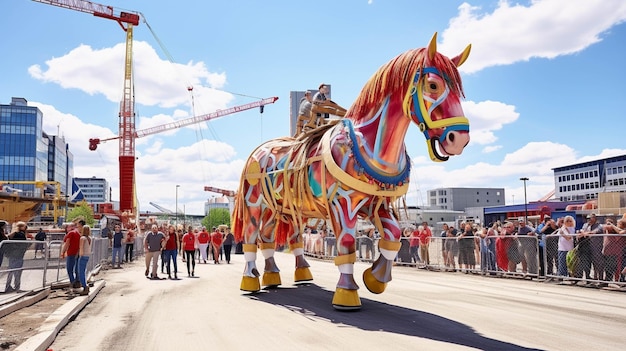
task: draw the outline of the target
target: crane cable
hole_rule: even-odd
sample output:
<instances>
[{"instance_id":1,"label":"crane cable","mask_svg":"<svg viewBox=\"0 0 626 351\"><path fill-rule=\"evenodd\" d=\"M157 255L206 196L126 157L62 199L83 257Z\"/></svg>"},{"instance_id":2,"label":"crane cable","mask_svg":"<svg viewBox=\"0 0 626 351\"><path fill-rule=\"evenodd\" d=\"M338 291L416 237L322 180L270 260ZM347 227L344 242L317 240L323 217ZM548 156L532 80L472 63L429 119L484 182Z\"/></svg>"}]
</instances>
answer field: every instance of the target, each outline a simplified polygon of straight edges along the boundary
<instances>
[{"instance_id":1,"label":"crane cable","mask_svg":"<svg viewBox=\"0 0 626 351\"><path fill-rule=\"evenodd\" d=\"M140 12L139 13L144 23L159 46L170 63L175 64L173 57L167 48L147 21L146 16ZM230 94L236 96L260 100L264 98L225 90L212 87L212 89ZM193 94L193 86L187 81L187 89L191 95L191 102L192 116L196 116L195 111L195 102ZM221 141L214 129L212 128L211 123L206 123L207 127L216 141ZM200 141L205 140L202 132L202 128L196 128L196 136ZM204 167L202 167L203 179L208 180L204 171ZM209 178L212 179L213 177L210 170L211 167L208 167ZM223 156L224 161L228 159L225 154ZM206 149L203 152L206 156L208 153ZM205 144L200 144L203 149ZM263 130L262 126L260 130ZM201 158L203 158L201 154Z\"/></svg>"},{"instance_id":2,"label":"crane cable","mask_svg":"<svg viewBox=\"0 0 626 351\"><path fill-rule=\"evenodd\" d=\"M148 29L169 61L174 64L176 63L166 47L156 34L156 33L149 24L144 14L140 12L139 13ZM228 93L233 95L255 99L261 100L264 98L234 92L215 88L212 89ZM188 88L192 84L187 84Z\"/></svg>"},{"instance_id":3,"label":"crane cable","mask_svg":"<svg viewBox=\"0 0 626 351\"><path fill-rule=\"evenodd\" d=\"M205 167L205 163L203 163L201 168L203 179L207 184L207 179L213 179L211 172L211 167ZM188 89L191 99L191 112L195 117L195 101L193 91L193 87L190 86ZM205 139L202 132L202 128L199 127L194 129L196 133L196 139L201 141ZM203 155L204 156L208 154L208 152L205 147L204 143L200 143L198 148L201 148L200 152L200 159L204 159ZM210 128L210 124L207 120L206 126ZM208 169L208 177L204 170Z\"/></svg>"}]
</instances>

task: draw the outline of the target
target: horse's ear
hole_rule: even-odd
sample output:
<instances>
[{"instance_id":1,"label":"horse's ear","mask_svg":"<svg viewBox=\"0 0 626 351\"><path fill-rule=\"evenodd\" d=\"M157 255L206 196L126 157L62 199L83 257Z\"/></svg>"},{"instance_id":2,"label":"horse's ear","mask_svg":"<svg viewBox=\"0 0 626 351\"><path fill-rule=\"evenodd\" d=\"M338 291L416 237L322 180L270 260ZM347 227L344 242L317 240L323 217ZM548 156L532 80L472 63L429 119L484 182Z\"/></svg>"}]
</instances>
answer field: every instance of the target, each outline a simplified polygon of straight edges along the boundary
<instances>
[{"instance_id":1,"label":"horse's ear","mask_svg":"<svg viewBox=\"0 0 626 351\"><path fill-rule=\"evenodd\" d=\"M470 53L471 48L471 44L469 44L462 53L455 57L450 60L455 64L456 68L457 67L461 66L466 60L468 57Z\"/></svg>"},{"instance_id":2,"label":"horse's ear","mask_svg":"<svg viewBox=\"0 0 626 351\"><path fill-rule=\"evenodd\" d=\"M433 60L437 51L437 42L436 44L437 38L437 32L435 32L428 46L428 56L430 60Z\"/></svg>"}]
</instances>

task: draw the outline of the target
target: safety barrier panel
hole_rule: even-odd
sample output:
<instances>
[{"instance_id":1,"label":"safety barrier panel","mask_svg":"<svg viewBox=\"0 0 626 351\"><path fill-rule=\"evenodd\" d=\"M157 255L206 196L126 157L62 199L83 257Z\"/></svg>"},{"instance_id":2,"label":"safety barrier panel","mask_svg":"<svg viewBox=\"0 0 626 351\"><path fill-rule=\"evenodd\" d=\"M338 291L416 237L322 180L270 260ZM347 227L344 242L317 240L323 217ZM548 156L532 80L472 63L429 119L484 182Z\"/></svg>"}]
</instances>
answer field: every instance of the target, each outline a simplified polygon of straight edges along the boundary
<instances>
[{"instance_id":1,"label":"safety barrier panel","mask_svg":"<svg viewBox=\"0 0 626 351\"><path fill-rule=\"evenodd\" d=\"M10 293L16 291L29 291L45 287L61 282L68 281L68 275L66 267L66 259L60 257L63 243L62 237L55 236L53 240L48 241L16 240L5 240L0 243L0 293ZM111 253L110 242L108 238L92 237L92 252L87 267L87 278L97 268L108 265L111 261ZM136 237L133 252L134 260L143 254L143 237Z\"/></svg>"}]
</instances>

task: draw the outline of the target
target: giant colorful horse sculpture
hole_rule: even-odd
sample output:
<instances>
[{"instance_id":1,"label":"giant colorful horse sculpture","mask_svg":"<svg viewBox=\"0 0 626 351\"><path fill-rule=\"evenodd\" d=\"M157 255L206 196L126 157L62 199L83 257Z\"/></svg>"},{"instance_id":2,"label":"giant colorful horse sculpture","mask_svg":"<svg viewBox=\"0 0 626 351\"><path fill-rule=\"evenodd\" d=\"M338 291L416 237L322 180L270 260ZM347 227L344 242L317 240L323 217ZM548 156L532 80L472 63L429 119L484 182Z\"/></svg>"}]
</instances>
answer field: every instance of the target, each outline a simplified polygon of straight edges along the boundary
<instances>
[{"instance_id":1,"label":"giant colorful horse sculpture","mask_svg":"<svg viewBox=\"0 0 626 351\"><path fill-rule=\"evenodd\" d=\"M381 67L368 81L357 99L341 120L318 128L296 138L287 137L268 141L253 151L243 170L232 219L234 234L238 240L243 240L244 257L246 262L240 290L253 292L261 290L256 262L257 248L261 250L265 260L262 286L277 286L281 284L279 270L274 259L275 246L287 243L295 258L295 282L313 280L309 266L303 254L302 232L309 218L329 219L336 234L338 255L335 259L340 275L332 301L334 308L344 310L359 309L361 304L353 274L355 258L355 228L358 216L370 219L382 235L379 245L380 256L363 274L364 284L372 293L382 293L391 279L392 264L400 247L401 230L393 206L396 199L407 193L411 161L405 149L404 139L411 121L415 123L426 138L429 153L432 161L446 161L450 155L459 155L469 141L469 122L463 115L460 100L463 95L461 80L457 69L469 55L470 45L458 56L450 59L436 51L436 32L427 48L414 49L399 55Z\"/></svg>"}]
</instances>

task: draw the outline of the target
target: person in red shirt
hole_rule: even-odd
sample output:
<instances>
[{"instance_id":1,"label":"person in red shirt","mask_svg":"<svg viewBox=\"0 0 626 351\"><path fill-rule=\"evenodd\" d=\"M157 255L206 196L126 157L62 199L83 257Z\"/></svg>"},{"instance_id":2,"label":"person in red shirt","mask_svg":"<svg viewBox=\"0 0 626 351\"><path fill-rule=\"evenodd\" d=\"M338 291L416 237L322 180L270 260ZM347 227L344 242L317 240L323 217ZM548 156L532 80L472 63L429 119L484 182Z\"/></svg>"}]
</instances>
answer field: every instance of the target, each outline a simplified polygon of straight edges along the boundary
<instances>
[{"instance_id":1,"label":"person in red shirt","mask_svg":"<svg viewBox=\"0 0 626 351\"><path fill-rule=\"evenodd\" d=\"M211 235L211 245L213 249L213 257L215 264L219 264L219 256L223 239L223 234L215 228L213 229L215 229Z\"/></svg>"},{"instance_id":2,"label":"person in red shirt","mask_svg":"<svg viewBox=\"0 0 626 351\"><path fill-rule=\"evenodd\" d=\"M420 255L423 262L427 265L429 265L429 246L432 235L432 232L429 227L427 222L424 221L422 224L422 229L419 234Z\"/></svg>"},{"instance_id":3,"label":"person in red shirt","mask_svg":"<svg viewBox=\"0 0 626 351\"><path fill-rule=\"evenodd\" d=\"M125 243L125 262L132 262L133 260L135 236L134 230L131 227L126 234Z\"/></svg>"},{"instance_id":4,"label":"person in red shirt","mask_svg":"<svg viewBox=\"0 0 626 351\"><path fill-rule=\"evenodd\" d=\"M182 240L182 244L184 252L188 275L190 277L194 276L195 266L195 257L194 259L195 251L195 244L196 238L193 231L192 231L190 226L188 231L183 236Z\"/></svg>"},{"instance_id":5,"label":"person in red shirt","mask_svg":"<svg viewBox=\"0 0 626 351\"><path fill-rule=\"evenodd\" d=\"M416 264L419 264L421 262L419 252L419 248L420 244L419 235L421 230L421 226L418 226L415 230L411 232L409 239L409 250L411 261L412 261Z\"/></svg>"},{"instance_id":6,"label":"person in red shirt","mask_svg":"<svg viewBox=\"0 0 626 351\"><path fill-rule=\"evenodd\" d=\"M167 269L168 279L172 279L171 262L173 260L174 275L174 279L178 280L177 273L178 269L177 264L178 245L179 243L178 234L173 224L168 227L168 232L166 236L165 252L166 264Z\"/></svg>"},{"instance_id":7,"label":"person in red shirt","mask_svg":"<svg viewBox=\"0 0 626 351\"><path fill-rule=\"evenodd\" d=\"M78 279L78 271L77 260L79 252L80 240L81 235L80 231L86 222L82 219L78 219L67 226L68 233L64 236L61 257L66 257L66 267L70 283L73 288L80 288L80 283Z\"/></svg>"},{"instance_id":8,"label":"person in red shirt","mask_svg":"<svg viewBox=\"0 0 626 351\"><path fill-rule=\"evenodd\" d=\"M202 229L200 233L198 233L198 243L200 252L202 259L205 264L207 263L208 249L209 243L211 240L211 238L205 227L202 227Z\"/></svg>"}]
</instances>

